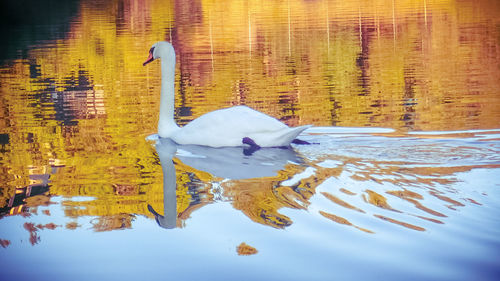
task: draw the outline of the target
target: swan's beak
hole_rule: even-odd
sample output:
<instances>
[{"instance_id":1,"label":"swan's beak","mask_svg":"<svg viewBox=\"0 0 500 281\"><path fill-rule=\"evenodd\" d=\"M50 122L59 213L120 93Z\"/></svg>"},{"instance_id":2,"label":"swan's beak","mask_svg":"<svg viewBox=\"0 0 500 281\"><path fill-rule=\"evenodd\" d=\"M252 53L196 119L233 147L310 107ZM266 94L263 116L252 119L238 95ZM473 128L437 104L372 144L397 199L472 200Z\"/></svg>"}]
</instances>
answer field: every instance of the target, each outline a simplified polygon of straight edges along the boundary
<instances>
[{"instance_id":1,"label":"swan's beak","mask_svg":"<svg viewBox=\"0 0 500 281\"><path fill-rule=\"evenodd\" d=\"M153 46L149 51L149 55L147 59L143 64L143 66L144 66L149 63L153 61L155 59L153 55L155 47Z\"/></svg>"},{"instance_id":2,"label":"swan's beak","mask_svg":"<svg viewBox=\"0 0 500 281\"><path fill-rule=\"evenodd\" d=\"M154 53L150 52L148 57L147 60L143 63L143 67L144 66L149 63L153 61L154 60L153 55L153 54Z\"/></svg>"}]
</instances>

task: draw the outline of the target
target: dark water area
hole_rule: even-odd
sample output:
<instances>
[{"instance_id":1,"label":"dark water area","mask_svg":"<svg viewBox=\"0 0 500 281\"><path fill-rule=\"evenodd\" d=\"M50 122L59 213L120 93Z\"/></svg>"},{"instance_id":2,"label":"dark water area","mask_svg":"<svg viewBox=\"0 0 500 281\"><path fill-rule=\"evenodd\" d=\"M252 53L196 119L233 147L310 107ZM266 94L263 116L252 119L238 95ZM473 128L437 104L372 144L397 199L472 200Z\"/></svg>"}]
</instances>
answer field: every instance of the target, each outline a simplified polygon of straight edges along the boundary
<instances>
[{"instance_id":1,"label":"dark water area","mask_svg":"<svg viewBox=\"0 0 500 281\"><path fill-rule=\"evenodd\" d=\"M498 1L384 0L370 1L83 1L4 1L0 3L0 102L0 272L4 278L47 280L142 279L205 280L497 280L500 275L500 93L500 6ZM251 151L246 147L214 148L179 144L157 137L161 81L159 62L142 65L153 42L171 41L176 51L175 96L175 120L181 127L208 112L237 105L247 105L292 126L313 125L298 137L313 144Z\"/></svg>"},{"instance_id":2,"label":"dark water area","mask_svg":"<svg viewBox=\"0 0 500 281\"><path fill-rule=\"evenodd\" d=\"M45 0L40 1L24 0L19 1L3 1L0 4L0 35L3 39L4 43L0 44L0 62L4 63L16 58L21 58L25 59L29 58L28 52L32 48L38 45L49 44L55 40L64 39L69 30L70 26L68 23L72 21L77 14L79 1L67 1Z\"/></svg>"}]
</instances>

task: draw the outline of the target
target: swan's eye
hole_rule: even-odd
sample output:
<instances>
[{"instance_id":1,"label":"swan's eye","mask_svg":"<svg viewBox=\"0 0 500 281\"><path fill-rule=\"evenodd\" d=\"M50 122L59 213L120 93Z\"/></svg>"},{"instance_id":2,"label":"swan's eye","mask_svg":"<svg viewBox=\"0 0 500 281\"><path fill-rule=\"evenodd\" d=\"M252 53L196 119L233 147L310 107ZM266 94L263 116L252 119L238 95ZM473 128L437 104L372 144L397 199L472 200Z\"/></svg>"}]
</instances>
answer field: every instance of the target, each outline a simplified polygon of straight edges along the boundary
<instances>
[{"instance_id":1,"label":"swan's eye","mask_svg":"<svg viewBox=\"0 0 500 281\"><path fill-rule=\"evenodd\" d=\"M154 49L156 47L151 47L151 49L149 51L150 54L153 55Z\"/></svg>"}]
</instances>

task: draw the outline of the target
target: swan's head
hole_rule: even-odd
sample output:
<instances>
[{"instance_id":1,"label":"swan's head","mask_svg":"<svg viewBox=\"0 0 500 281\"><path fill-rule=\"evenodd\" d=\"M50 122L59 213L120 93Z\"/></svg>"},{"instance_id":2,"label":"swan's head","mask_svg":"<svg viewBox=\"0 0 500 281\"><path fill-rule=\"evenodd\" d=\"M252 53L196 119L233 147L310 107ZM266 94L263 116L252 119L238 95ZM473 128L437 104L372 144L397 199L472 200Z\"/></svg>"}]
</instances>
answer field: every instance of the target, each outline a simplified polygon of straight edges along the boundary
<instances>
[{"instance_id":1,"label":"swan's head","mask_svg":"<svg viewBox=\"0 0 500 281\"><path fill-rule=\"evenodd\" d=\"M163 59L169 59L175 61L175 52L173 47L171 43L164 41L160 41L154 44L153 44L149 51L149 54L147 60L143 63L143 67L144 66L149 63L156 59L160 58Z\"/></svg>"}]
</instances>

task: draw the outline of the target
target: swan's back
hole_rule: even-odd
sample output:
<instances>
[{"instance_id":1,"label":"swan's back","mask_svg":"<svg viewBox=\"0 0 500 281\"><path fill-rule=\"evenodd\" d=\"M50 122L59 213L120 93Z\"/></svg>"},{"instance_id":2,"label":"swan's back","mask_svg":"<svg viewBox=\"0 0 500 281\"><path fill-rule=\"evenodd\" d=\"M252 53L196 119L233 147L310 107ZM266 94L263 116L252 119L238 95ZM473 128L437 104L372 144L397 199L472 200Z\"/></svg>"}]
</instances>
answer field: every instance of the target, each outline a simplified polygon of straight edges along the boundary
<instances>
[{"instance_id":1,"label":"swan's back","mask_svg":"<svg viewBox=\"0 0 500 281\"><path fill-rule=\"evenodd\" d=\"M237 146L241 146L243 138L248 137L255 141L256 144L263 147L282 146L287 146L298 134L310 126L291 128L276 119L245 106L236 106L230 108L213 111L199 117L178 130L170 137L176 142L180 144L194 144L214 147Z\"/></svg>"}]
</instances>

